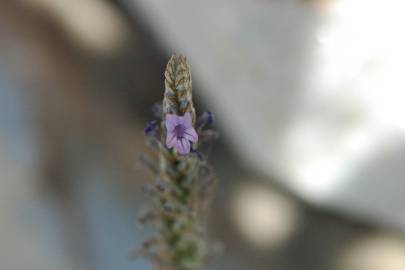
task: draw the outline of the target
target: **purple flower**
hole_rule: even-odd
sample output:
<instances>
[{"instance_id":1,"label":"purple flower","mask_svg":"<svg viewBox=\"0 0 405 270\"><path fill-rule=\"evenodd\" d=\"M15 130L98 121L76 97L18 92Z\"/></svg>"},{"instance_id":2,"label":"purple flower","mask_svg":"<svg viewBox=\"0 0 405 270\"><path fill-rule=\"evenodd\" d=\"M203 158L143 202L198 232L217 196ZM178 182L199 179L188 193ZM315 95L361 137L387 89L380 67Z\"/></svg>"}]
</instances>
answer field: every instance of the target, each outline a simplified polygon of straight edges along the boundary
<instances>
[{"instance_id":1,"label":"purple flower","mask_svg":"<svg viewBox=\"0 0 405 270\"><path fill-rule=\"evenodd\" d=\"M166 122L165 122L167 130L166 145L169 149L175 146L177 150L178 150L180 154L185 155L189 153L191 147L190 142L194 142L194 143L198 141L198 136L192 124L191 114L187 112L183 116L179 116L174 114L167 114L166 117Z\"/></svg>"}]
</instances>

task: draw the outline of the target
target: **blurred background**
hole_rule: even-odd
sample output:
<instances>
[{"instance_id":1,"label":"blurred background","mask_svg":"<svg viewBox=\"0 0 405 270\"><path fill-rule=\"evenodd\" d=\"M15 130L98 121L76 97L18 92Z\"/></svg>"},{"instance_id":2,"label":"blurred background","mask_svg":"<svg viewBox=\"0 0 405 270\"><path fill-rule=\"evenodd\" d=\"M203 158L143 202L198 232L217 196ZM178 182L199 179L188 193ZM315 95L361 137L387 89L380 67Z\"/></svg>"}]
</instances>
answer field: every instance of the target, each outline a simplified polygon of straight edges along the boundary
<instances>
[{"instance_id":1,"label":"blurred background","mask_svg":"<svg viewBox=\"0 0 405 270\"><path fill-rule=\"evenodd\" d=\"M192 67L196 107L199 113L209 109L217 116L215 127L222 134L212 151L211 160L220 180L210 225L212 237L222 240L225 253L211 262L207 269L302 270L405 270L405 120L403 64L405 60L404 2L395 0L169 0L2 0L0 6L0 267L6 270L106 270L153 269L145 260L130 260L127 255L152 233L151 227L139 227L135 221L150 202L140 188L154 176L137 164L139 154L149 152L144 142L143 127L152 117L151 106L162 98L164 68L172 52L187 55Z\"/></svg>"}]
</instances>

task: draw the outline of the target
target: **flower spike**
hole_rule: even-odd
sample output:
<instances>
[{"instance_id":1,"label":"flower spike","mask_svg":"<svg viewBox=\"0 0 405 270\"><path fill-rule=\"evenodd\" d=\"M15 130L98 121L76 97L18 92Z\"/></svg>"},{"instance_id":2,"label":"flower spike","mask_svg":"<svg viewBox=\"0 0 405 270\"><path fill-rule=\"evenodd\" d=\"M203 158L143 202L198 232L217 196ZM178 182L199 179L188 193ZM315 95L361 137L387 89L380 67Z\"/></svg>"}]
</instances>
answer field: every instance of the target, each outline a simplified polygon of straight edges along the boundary
<instances>
[{"instance_id":1,"label":"flower spike","mask_svg":"<svg viewBox=\"0 0 405 270\"><path fill-rule=\"evenodd\" d=\"M211 193L215 178L211 171L204 172L207 165L198 149L200 136L203 141L207 131L203 131L204 126L213 122L213 115L205 112L196 123L196 116L192 98L192 82L189 64L184 56L173 55L167 65L165 73L165 89L163 102L154 106L154 112L159 120L150 122L144 132L156 139L159 165L153 167L156 171L157 180L153 185L150 195L155 203L155 208L151 214L153 222L157 230L157 236L143 246L142 253L154 263L156 270L200 270L210 256L210 242L206 234L206 220L211 198ZM151 247L150 242L155 244Z\"/></svg>"}]
</instances>

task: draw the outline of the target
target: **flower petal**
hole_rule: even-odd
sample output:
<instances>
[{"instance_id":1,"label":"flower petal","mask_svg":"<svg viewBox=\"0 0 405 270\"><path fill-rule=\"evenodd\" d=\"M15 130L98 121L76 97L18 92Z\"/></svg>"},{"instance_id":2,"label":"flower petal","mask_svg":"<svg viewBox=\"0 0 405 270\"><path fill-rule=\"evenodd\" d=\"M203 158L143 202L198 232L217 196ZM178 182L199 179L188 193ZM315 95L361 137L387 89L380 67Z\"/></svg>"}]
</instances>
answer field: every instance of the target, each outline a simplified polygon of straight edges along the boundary
<instances>
[{"instance_id":1,"label":"flower petal","mask_svg":"<svg viewBox=\"0 0 405 270\"><path fill-rule=\"evenodd\" d=\"M184 138L180 139L182 140L177 140L176 147L180 154L185 155L189 153L190 151L190 144L188 140Z\"/></svg>"},{"instance_id":2,"label":"flower petal","mask_svg":"<svg viewBox=\"0 0 405 270\"><path fill-rule=\"evenodd\" d=\"M166 145L169 149L173 147L176 143L177 142L177 138L174 133L175 132L168 132L167 134L166 141Z\"/></svg>"},{"instance_id":3,"label":"flower petal","mask_svg":"<svg viewBox=\"0 0 405 270\"><path fill-rule=\"evenodd\" d=\"M175 127L179 124L180 124L181 119L180 119L181 117L177 115L173 114L166 114L165 119L165 124L168 132L169 132L173 131Z\"/></svg>"},{"instance_id":4,"label":"flower petal","mask_svg":"<svg viewBox=\"0 0 405 270\"><path fill-rule=\"evenodd\" d=\"M194 128L192 127L190 127L186 129L184 133L183 137L192 142L196 143L198 140L198 135Z\"/></svg>"},{"instance_id":5,"label":"flower petal","mask_svg":"<svg viewBox=\"0 0 405 270\"><path fill-rule=\"evenodd\" d=\"M192 121L191 114L188 112L186 112L182 118L182 122L183 126L187 129L187 128L192 127Z\"/></svg>"}]
</instances>

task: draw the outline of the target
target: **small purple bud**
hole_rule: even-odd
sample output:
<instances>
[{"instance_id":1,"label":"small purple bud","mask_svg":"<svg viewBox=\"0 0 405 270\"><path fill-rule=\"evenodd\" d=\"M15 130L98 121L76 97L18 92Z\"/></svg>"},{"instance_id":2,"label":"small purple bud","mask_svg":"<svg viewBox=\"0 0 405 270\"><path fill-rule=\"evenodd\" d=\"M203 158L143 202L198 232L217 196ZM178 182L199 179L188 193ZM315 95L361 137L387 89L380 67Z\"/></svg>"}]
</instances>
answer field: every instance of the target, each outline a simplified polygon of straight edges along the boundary
<instances>
[{"instance_id":1,"label":"small purple bud","mask_svg":"<svg viewBox=\"0 0 405 270\"><path fill-rule=\"evenodd\" d=\"M214 115L212 112L204 112L198 119L197 121L196 128L200 130L201 129L206 125L211 125L214 121L215 120Z\"/></svg>"},{"instance_id":2,"label":"small purple bud","mask_svg":"<svg viewBox=\"0 0 405 270\"><path fill-rule=\"evenodd\" d=\"M203 115L204 118L205 116L208 125L210 125L215 121L214 114L211 112L204 112Z\"/></svg>"},{"instance_id":3,"label":"small purple bud","mask_svg":"<svg viewBox=\"0 0 405 270\"><path fill-rule=\"evenodd\" d=\"M157 130L157 121L155 120L151 121L147 124L147 125L144 131L147 135L153 135L151 134Z\"/></svg>"}]
</instances>

